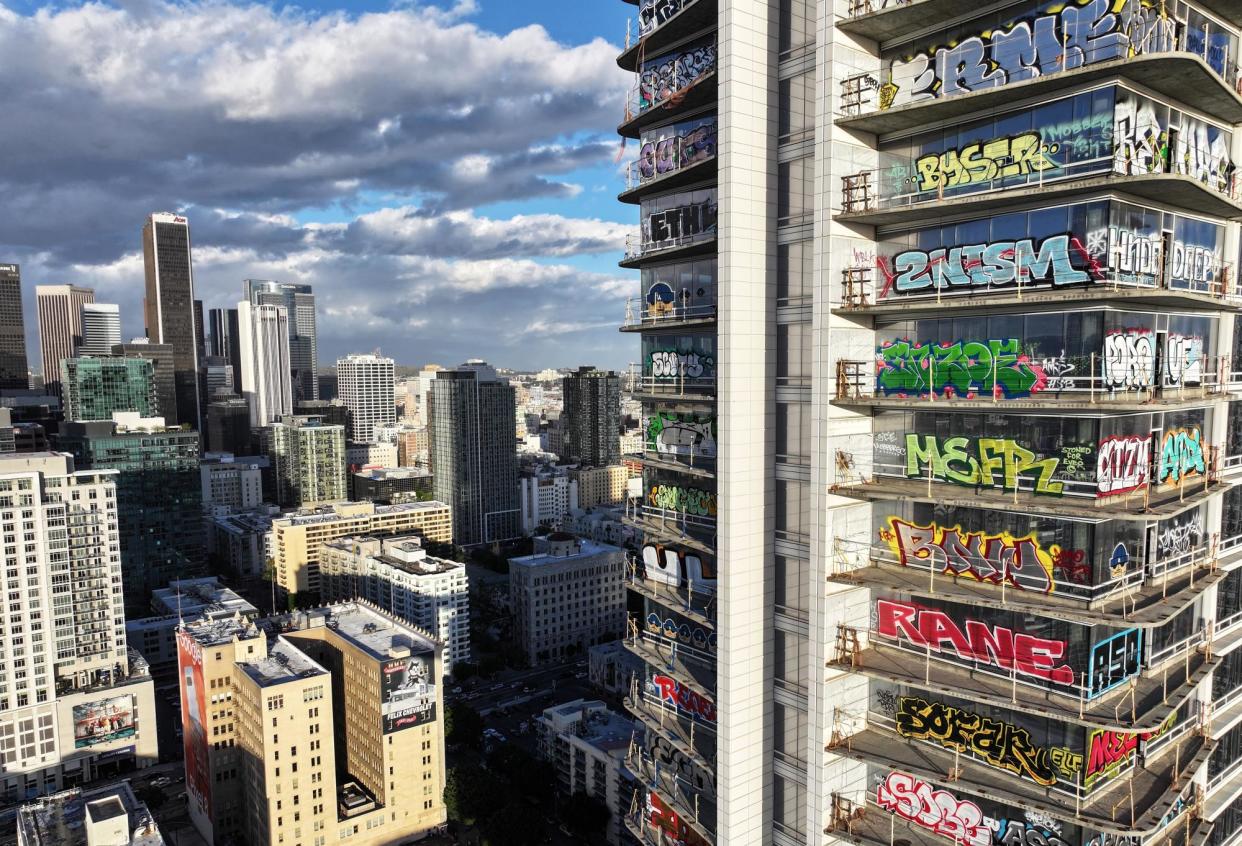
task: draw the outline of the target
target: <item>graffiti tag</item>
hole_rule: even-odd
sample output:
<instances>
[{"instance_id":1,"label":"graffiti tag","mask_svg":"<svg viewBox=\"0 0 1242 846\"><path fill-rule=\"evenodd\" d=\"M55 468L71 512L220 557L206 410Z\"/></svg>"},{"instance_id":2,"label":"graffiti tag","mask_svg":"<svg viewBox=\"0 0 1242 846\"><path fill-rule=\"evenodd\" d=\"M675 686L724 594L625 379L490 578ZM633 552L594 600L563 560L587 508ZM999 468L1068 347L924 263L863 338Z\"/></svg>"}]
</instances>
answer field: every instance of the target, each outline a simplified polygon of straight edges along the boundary
<instances>
[{"instance_id":1,"label":"graffiti tag","mask_svg":"<svg viewBox=\"0 0 1242 846\"><path fill-rule=\"evenodd\" d=\"M1008 398L1025 397L1042 388L1044 372L1020 351L1020 341L1012 338L1006 340L966 341L914 344L904 339L886 343L877 350L877 388L885 393L903 395L937 393L946 397L960 396L973 398L983 391Z\"/></svg>"},{"instance_id":2,"label":"graffiti tag","mask_svg":"<svg viewBox=\"0 0 1242 846\"><path fill-rule=\"evenodd\" d=\"M715 437L716 425L714 416L700 416L688 413L657 411L646 420L647 447L660 454L686 456L716 457L716 442Z\"/></svg>"},{"instance_id":3,"label":"graffiti tag","mask_svg":"<svg viewBox=\"0 0 1242 846\"><path fill-rule=\"evenodd\" d=\"M651 485L648 492L648 503L654 507L704 517L714 517L716 513L716 496L714 492L701 489L669 484L657 483Z\"/></svg>"},{"instance_id":4,"label":"graffiti tag","mask_svg":"<svg viewBox=\"0 0 1242 846\"><path fill-rule=\"evenodd\" d=\"M1151 331L1142 327L1108 331L1104 337L1103 374L1105 387L1111 391L1124 390L1144 390L1152 387L1155 376L1155 342Z\"/></svg>"},{"instance_id":5,"label":"graffiti tag","mask_svg":"<svg viewBox=\"0 0 1242 846\"><path fill-rule=\"evenodd\" d=\"M1039 132L1028 132L970 144L938 154L931 154L918 158L915 163L917 175L911 178L920 191L957 187L988 182L1000 178L1025 175L1055 169L1060 166L1048 156L1058 150L1058 144L1044 144Z\"/></svg>"},{"instance_id":6,"label":"graffiti tag","mask_svg":"<svg viewBox=\"0 0 1242 846\"><path fill-rule=\"evenodd\" d=\"M715 723L717 714L715 703L672 678L662 674L654 674L652 678L652 684L661 700L676 707L679 711L703 722Z\"/></svg>"},{"instance_id":7,"label":"graffiti tag","mask_svg":"<svg viewBox=\"0 0 1242 846\"><path fill-rule=\"evenodd\" d=\"M942 835L963 846L990 846L992 835L991 820L984 816L979 807L972 802L960 800L947 791L935 789L926 782L901 772L890 772L877 787L877 805L934 833Z\"/></svg>"},{"instance_id":8,"label":"graffiti tag","mask_svg":"<svg viewBox=\"0 0 1242 846\"><path fill-rule=\"evenodd\" d=\"M661 618L656 612L652 612L647 615L646 622L647 630L652 633L661 635L669 640L676 641L703 651L715 652L717 643L716 633L691 624L683 619L679 620L672 617Z\"/></svg>"},{"instance_id":9,"label":"graffiti tag","mask_svg":"<svg viewBox=\"0 0 1242 846\"><path fill-rule=\"evenodd\" d=\"M1005 581L1019 588L1048 593L1054 589L1053 573L1054 559L1061 549L1053 544L1046 552L1032 534L1019 538L1007 533L989 534L981 532L964 533L958 525L951 528L936 525L920 526L890 515L887 528L880 531L881 538L887 541L902 566L910 566L914 562L923 562L948 575L965 577L993 584Z\"/></svg>"},{"instance_id":10,"label":"graffiti tag","mask_svg":"<svg viewBox=\"0 0 1242 846\"><path fill-rule=\"evenodd\" d=\"M906 435L906 474L910 479L926 476L929 467L932 477L964 486L998 487L1010 491L1018 490L1019 480L1029 474L1034 474L1033 487L1037 494L1061 496L1065 483L1054 479L1059 463L1057 457L1041 458L1009 438L979 438L957 437L941 440L934 435L910 433ZM996 475L998 469L1001 473L999 480Z\"/></svg>"},{"instance_id":11,"label":"graffiti tag","mask_svg":"<svg viewBox=\"0 0 1242 846\"><path fill-rule=\"evenodd\" d=\"M1113 436L1100 441L1097 462L1098 496L1103 497L1126 493L1146 487L1149 479L1151 436Z\"/></svg>"},{"instance_id":12,"label":"graffiti tag","mask_svg":"<svg viewBox=\"0 0 1242 846\"><path fill-rule=\"evenodd\" d=\"M649 374L656 379L696 378L712 375L714 368L714 360L711 356L695 352L680 352L676 350L657 350L649 354Z\"/></svg>"},{"instance_id":13,"label":"graffiti tag","mask_svg":"<svg viewBox=\"0 0 1242 846\"><path fill-rule=\"evenodd\" d=\"M1106 729L1094 729L1088 736L1086 759L1084 774L1084 786L1090 788L1099 780L1115 777L1124 766L1130 761L1142 742L1147 742L1160 736L1171 729L1176 719L1176 712L1173 712L1159 728L1145 733L1127 733Z\"/></svg>"},{"instance_id":14,"label":"graffiti tag","mask_svg":"<svg viewBox=\"0 0 1242 846\"><path fill-rule=\"evenodd\" d=\"M1182 479L1206 473L1206 468L1202 446L1202 434L1199 426L1173 428L1165 431L1162 440L1158 477L1159 483L1177 483Z\"/></svg>"},{"instance_id":15,"label":"graffiti tag","mask_svg":"<svg viewBox=\"0 0 1242 846\"><path fill-rule=\"evenodd\" d=\"M927 289L935 289L1006 286L1020 279L1023 286L1040 283L1062 286L1089 282L1104 275L1078 240L1067 233L1042 239L1037 246L1034 239L987 242L924 251L915 249L901 252L894 257L891 272L883 260L878 261L880 271L886 276L886 288L900 294ZM1085 269L1076 268L1071 257L1077 257Z\"/></svg>"},{"instance_id":16,"label":"graffiti tag","mask_svg":"<svg viewBox=\"0 0 1242 846\"><path fill-rule=\"evenodd\" d=\"M1197 385L1201 383L1204 354L1204 342L1201 336L1187 336L1169 333L1166 340L1165 371L1166 382L1171 386L1190 385Z\"/></svg>"}]
</instances>

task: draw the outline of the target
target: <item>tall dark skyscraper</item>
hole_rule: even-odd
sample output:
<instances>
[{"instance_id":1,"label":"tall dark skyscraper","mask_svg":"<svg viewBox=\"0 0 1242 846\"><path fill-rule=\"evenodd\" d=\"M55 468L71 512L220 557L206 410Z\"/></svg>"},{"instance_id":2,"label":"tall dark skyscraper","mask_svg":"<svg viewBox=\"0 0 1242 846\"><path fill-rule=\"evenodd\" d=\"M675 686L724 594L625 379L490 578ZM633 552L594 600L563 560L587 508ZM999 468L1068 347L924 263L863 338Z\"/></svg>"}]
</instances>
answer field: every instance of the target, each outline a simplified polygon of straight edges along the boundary
<instances>
[{"instance_id":1,"label":"tall dark skyscraper","mask_svg":"<svg viewBox=\"0 0 1242 846\"><path fill-rule=\"evenodd\" d=\"M149 338L154 344L166 344L172 346L175 389L177 398L177 418L166 421L189 424L196 427L200 425L198 379L198 343L195 326L194 292L189 229L187 218L167 213L156 213L151 215L144 227L143 237L146 285L145 315Z\"/></svg>"},{"instance_id":2,"label":"tall dark skyscraper","mask_svg":"<svg viewBox=\"0 0 1242 846\"><path fill-rule=\"evenodd\" d=\"M174 355L172 346L164 344L152 344L138 339L130 342L114 345L112 349L112 355L130 358L142 358L152 361L156 398L156 405L154 416L163 416L167 422L178 419L178 404L175 384Z\"/></svg>"},{"instance_id":3,"label":"tall dark skyscraper","mask_svg":"<svg viewBox=\"0 0 1242 846\"><path fill-rule=\"evenodd\" d=\"M15 264L0 264L0 388L29 388L29 378L22 305L20 267Z\"/></svg>"},{"instance_id":4,"label":"tall dark skyscraper","mask_svg":"<svg viewBox=\"0 0 1242 846\"><path fill-rule=\"evenodd\" d=\"M562 380L564 408L562 423L566 431L566 451L573 459L585 465L603 466L620 463L619 421L620 417L620 380L616 372L602 371L590 366L584 366Z\"/></svg>"},{"instance_id":5,"label":"tall dark skyscraper","mask_svg":"<svg viewBox=\"0 0 1242 846\"><path fill-rule=\"evenodd\" d=\"M495 370L482 361L471 361L452 371L440 371L432 382L430 394L430 453L435 499L451 505L454 544L475 545L513 537L520 533L520 510L516 460L515 390L508 382L497 377Z\"/></svg>"},{"instance_id":6,"label":"tall dark skyscraper","mask_svg":"<svg viewBox=\"0 0 1242 846\"><path fill-rule=\"evenodd\" d=\"M241 383L239 325L238 310L234 309L213 308L208 311L208 328L210 335L209 355L226 359L233 370L233 384L239 387Z\"/></svg>"},{"instance_id":7,"label":"tall dark skyscraper","mask_svg":"<svg viewBox=\"0 0 1242 846\"><path fill-rule=\"evenodd\" d=\"M244 298L254 305L284 306L288 314L289 338L294 401L320 399L317 372L317 333L314 295L311 286L268 280L247 279L244 283Z\"/></svg>"}]
</instances>

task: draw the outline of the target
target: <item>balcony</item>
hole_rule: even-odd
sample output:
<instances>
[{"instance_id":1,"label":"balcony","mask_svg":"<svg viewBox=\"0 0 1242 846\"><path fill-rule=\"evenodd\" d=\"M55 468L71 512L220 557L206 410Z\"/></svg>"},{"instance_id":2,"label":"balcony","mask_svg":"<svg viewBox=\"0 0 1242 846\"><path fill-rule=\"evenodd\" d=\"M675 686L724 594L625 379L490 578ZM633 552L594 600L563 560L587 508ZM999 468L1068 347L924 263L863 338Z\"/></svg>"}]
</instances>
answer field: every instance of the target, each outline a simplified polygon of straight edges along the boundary
<instances>
[{"instance_id":1,"label":"balcony","mask_svg":"<svg viewBox=\"0 0 1242 846\"><path fill-rule=\"evenodd\" d=\"M617 58L617 63L623 70L636 72L644 56L659 55L675 45L677 41L697 34L716 24L717 0L680 0L680 2L658 3L649 8L649 19L643 21L641 11L637 39L633 41L628 23L625 40L626 48Z\"/></svg>"},{"instance_id":2,"label":"balcony","mask_svg":"<svg viewBox=\"0 0 1242 846\"><path fill-rule=\"evenodd\" d=\"M714 375L691 376L680 373L674 376L655 376L636 373L638 367L632 366L629 381L629 393L637 399L658 402L672 402L679 401L697 404L715 403L716 382Z\"/></svg>"},{"instance_id":3,"label":"balcony","mask_svg":"<svg viewBox=\"0 0 1242 846\"><path fill-rule=\"evenodd\" d=\"M1096 830L1121 834L1149 835L1158 832L1194 773L1203 765L1214 746L1203 738L1196 721L1188 721L1181 730L1175 727L1168 735L1171 739L1158 748L1135 753L1135 759L1143 756L1142 766L1133 765L1094 790L1087 790L1076 783L1060 783L1049 788L1023 780L978 760L926 742L903 739L891 728L891 719L870 713L867 719L876 721L848 735L835 730L826 751L846 758L911 774L952 791L962 791L1008 805L1018 805Z\"/></svg>"},{"instance_id":4,"label":"balcony","mask_svg":"<svg viewBox=\"0 0 1242 846\"><path fill-rule=\"evenodd\" d=\"M1159 45L1155 45L1144 54L1096 62L1065 71L1057 71L1018 81L948 97L933 98L882 109L879 94L890 81L869 73L859 74L842 80L838 125L849 130L883 135L940 123L958 122L1025 99L1037 100L1079 84L1122 78L1142 85L1156 93L1231 124L1242 122L1242 97L1237 93L1239 81L1238 67L1231 59L1217 71L1200 55L1188 49L1185 31Z\"/></svg>"},{"instance_id":5,"label":"balcony","mask_svg":"<svg viewBox=\"0 0 1242 846\"><path fill-rule=\"evenodd\" d=\"M652 165L640 158L629 162L626 167L626 189L618 195L618 201L636 205L644 197L657 192L673 191L698 183L714 182L719 172L714 144L709 154L665 171L655 172ZM675 161L682 161L684 148L687 142L681 138L676 138Z\"/></svg>"},{"instance_id":6,"label":"balcony","mask_svg":"<svg viewBox=\"0 0 1242 846\"><path fill-rule=\"evenodd\" d=\"M666 122L678 115L687 115L714 104L718 97L718 76L714 59L710 64L702 69L692 80L672 91L666 90L654 95L649 102L645 100L637 86L632 90L627 102L624 119L617 129L618 134L626 138L639 139L643 130Z\"/></svg>"},{"instance_id":7,"label":"balcony","mask_svg":"<svg viewBox=\"0 0 1242 846\"><path fill-rule=\"evenodd\" d=\"M642 453L625 454L624 459L653 470L660 470L706 480L715 479L715 460L693 455L681 456L649 450Z\"/></svg>"},{"instance_id":8,"label":"balcony","mask_svg":"<svg viewBox=\"0 0 1242 846\"><path fill-rule=\"evenodd\" d=\"M837 22L837 28L861 37L883 42L932 28L944 21L966 16L978 12L979 4L967 0L850 0L847 17ZM1242 12L1232 0L1197 0L1197 5L1233 24L1242 26Z\"/></svg>"},{"instance_id":9,"label":"balcony","mask_svg":"<svg viewBox=\"0 0 1242 846\"><path fill-rule=\"evenodd\" d=\"M712 327L717 321L717 303L700 303L683 305L678 303L650 303L643 296L626 300L625 318L620 330L624 332L651 332L663 330L680 330Z\"/></svg>"},{"instance_id":10,"label":"balcony","mask_svg":"<svg viewBox=\"0 0 1242 846\"><path fill-rule=\"evenodd\" d=\"M714 772L716 762L715 758L716 734L713 728L686 718L662 702L640 691L640 686L636 678L631 686L630 695L623 701L626 710L641 720L649 731L653 731L680 751L683 755L701 765L704 769Z\"/></svg>"},{"instance_id":11,"label":"balcony","mask_svg":"<svg viewBox=\"0 0 1242 846\"><path fill-rule=\"evenodd\" d=\"M627 236L624 257L618 264L622 267L634 269L654 260L665 261L672 261L696 256L713 254L716 250L717 233L714 223L710 229L675 235L660 241L645 240L639 235L632 234Z\"/></svg>"},{"instance_id":12,"label":"balcony","mask_svg":"<svg viewBox=\"0 0 1242 846\"><path fill-rule=\"evenodd\" d=\"M1106 409L1111 412L1149 412L1202 406L1242 387L1242 373L1233 372L1230 357L1203 357L1201 349L1166 358L1158 369L1152 359L1142 387L1125 388L1117 373L1117 360L1101 352L1083 356L1055 356L1034 360L1018 352L993 354L990 348L979 349L991 359L990 373L984 361L982 370L957 344L914 344L897 339L879 349L875 360L837 360L835 405L907 410L1001 410L1008 412Z\"/></svg>"},{"instance_id":13,"label":"balcony","mask_svg":"<svg viewBox=\"0 0 1242 846\"><path fill-rule=\"evenodd\" d=\"M667 673L683 685L705 699L715 701L715 690L716 654L696 649L641 629L643 621L636 621L631 615L629 635L623 639L625 649L640 658L649 666Z\"/></svg>"},{"instance_id":14,"label":"balcony","mask_svg":"<svg viewBox=\"0 0 1242 846\"><path fill-rule=\"evenodd\" d=\"M847 316L898 317L940 316L947 305L958 311L989 310L1009 306L1037 306L1045 304L1078 303L1087 306L1097 303L1133 302L1141 306L1172 309L1242 309L1242 287L1232 262L1219 262L1210 282L1194 284L1169 278L1164 272L1158 277L1142 278L1113 269L1099 269L1089 283L1060 286L1042 283L1031 284L1028 273L1016 273L1013 283L993 284L990 276L987 284L963 286L939 284L925 290L894 292L889 273L875 264L856 265L842 270L840 305L832 311ZM884 281L877 286L877 276Z\"/></svg>"},{"instance_id":15,"label":"balcony","mask_svg":"<svg viewBox=\"0 0 1242 846\"><path fill-rule=\"evenodd\" d=\"M871 631L860 631L840 626L841 635L867 638L867 646L856 652L839 649L826 666L855 671L879 680L908 686L932 693L948 690L968 700L1023 711L1070 723L1122 732L1156 731L1194 692L1197 687L1218 664L1199 651L1187 655L1186 661L1149 676L1137 676L1094 698L1085 686L1053 688L996 667L968 665L934 657L931 653L906 642L894 642Z\"/></svg>"},{"instance_id":16,"label":"balcony","mask_svg":"<svg viewBox=\"0 0 1242 846\"><path fill-rule=\"evenodd\" d=\"M641 751L631 746L631 751L625 760L626 765L641 781L647 788L659 796L675 814L681 824L688 826L696 834L710 843L715 841L716 811L715 797L696 787L670 767L662 767ZM695 842L683 836L678 839L685 844ZM672 822L664 818L666 823Z\"/></svg>"},{"instance_id":17,"label":"balcony","mask_svg":"<svg viewBox=\"0 0 1242 846\"><path fill-rule=\"evenodd\" d=\"M1036 191L1041 201L1051 202L1090 192L1119 191L1162 206L1172 205L1225 219L1242 218L1242 186L1236 173L1223 178L1220 184L1207 184L1182 173L1169 172L1129 173L1127 164L1109 157L1076 163L1073 175L1048 176L1049 171L1040 171L1037 178L1025 183L948 196L926 192L890 197L879 196L879 171L869 170L842 177L842 207L834 216L836 221L874 226L889 226L941 219L948 215L983 216L1017 202L1027 202Z\"/></svg>"},{"instance_id":18,"label":"balcony","mask_svg":"<svg viewBox=\"0 0 1242 846\"><path fill-rule=\"evenodd\" d=\"M628 590L647 598L681 614L707 628L716 629L716 595L714 591L701 588L695 590L692 584L675 587L666 583L641 577L637 571L637 564L631 556L630 569L630 577L627 583Z\"/></svg>"}]
</instances>

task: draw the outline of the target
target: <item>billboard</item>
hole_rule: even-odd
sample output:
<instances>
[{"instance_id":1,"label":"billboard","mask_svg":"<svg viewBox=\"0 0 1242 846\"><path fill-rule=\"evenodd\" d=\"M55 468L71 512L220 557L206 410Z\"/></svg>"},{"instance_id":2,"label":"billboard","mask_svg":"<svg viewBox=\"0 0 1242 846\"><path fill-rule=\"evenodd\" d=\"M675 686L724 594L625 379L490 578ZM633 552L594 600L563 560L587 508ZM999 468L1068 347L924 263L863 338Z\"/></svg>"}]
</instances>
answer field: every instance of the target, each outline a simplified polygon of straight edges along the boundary
<instances>
[{"instance_id":1,"label":"billboard","mask_svg":"<svg viewBox=\"0 0 1242 846\"><path fill-rule=\"evenodd\" d=\"M179 681L180 685L183 738L187 792L198 804L204 815L210 818L211 813L210 792L210 777L206 725L206 694L203 671L203 658L201 644L183 631L177 631Z\"/></svg>"},{"instance_id":2,"label":"billboard","mask_svg":"<svg viewBox=\"0 0 1242 846\"><path fill-rule=\"evenodd\" d=\"M135 712L135 704L133 695L122 695L72 706L72 713L75 748L82 748L119 739L134 737L136 733Z\"/></svg>"},{"instance_id":3,"label":"billboard","mask_svg":"<svg viewBox=\"0 0 1242 846\"><path fill-rule=\"evenodd\" d=\"M436 719L436 695L434 653L430 652L405 658L385 660L381 666L381 711L383 719L383 733L387 734L400 730L429 723Z\"/></svg>"}]
</instances>

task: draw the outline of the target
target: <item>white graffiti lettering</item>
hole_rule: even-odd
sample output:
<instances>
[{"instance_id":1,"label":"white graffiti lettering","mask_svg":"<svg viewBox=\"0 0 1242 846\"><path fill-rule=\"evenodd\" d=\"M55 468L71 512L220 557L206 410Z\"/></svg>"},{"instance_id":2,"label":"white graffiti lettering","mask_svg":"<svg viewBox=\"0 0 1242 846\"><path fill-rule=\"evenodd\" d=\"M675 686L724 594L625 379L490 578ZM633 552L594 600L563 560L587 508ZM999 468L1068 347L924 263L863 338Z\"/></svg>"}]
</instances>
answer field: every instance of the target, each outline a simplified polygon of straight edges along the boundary
<instances>
[{"instance_id":1,"label":"white graffiti lettering","mask_svg":"<svg viewBox=\"0 0 1242 846\"><path fill-rule=\"evenodd\" d=\"M1188 336L1170 333L1167 337L1165 356L1165 375L1167 383L1174 386L1200 384L1202 379L1202 366L1204 355L1204 342L1200 336Z\"/></svg>"},{"instance_id":2,"label":"white graffiti lettering","mask_svg":"<svg viewBox=\"0 0 1242 846\"><path fill-rule=\"evenodd\" d=\"M1100 441L1098 453L1098 495L1102 497L1125 493L1145 487L1148 483L1151 458L1151 436L1113 436Z\"/></svg>"},{"instance_id":3,"label":"white graffiti lettering","mask_svg":"<svg viewBox=\"0 0 1242 846\"><path fill-rule=\"evenodd\" d=\"M1215 280L1220 271L1220 260L1214 248L1188 244L1180 240L1173 241L1168 258L1167 267L1162 237L1158 234L1144 235L1122 227L1110 226L1107 231L1108 267L1120 273L1122 279L1145 277L1156 279L1163 278L1166 271L1169 279L1205 284ZM1099 230L1099 234L1093 233L1092 237L1102 239L1104 230Z\"/></svg>"},{"instance_id":4,"label":"white graffiti lettering","mask_svg":"<svg viewBox=\"0 0 1242 846\"><path fill-rule=\"evenodd\" d=\"M1155 375L1155 343L1151 332L1146 329L1134 328L1107 332L1104 341L1103 371L1105 387L1110 391L1125 390L1144 390L1153 387Z\"/></svg>"},{"instance_id":5,"label":"white graffiti lettering","mask_svg":"<svg viewBox=\"0 0 1242 846\"><path fill-rule=\"evenodd\" d=\"M1201 545L1203 538L1203 528L1202 515L1196 510L1173 520L1159 530L1157 541L1157 557L1162 558L1184 554Z\"/></svg>"},{"instance_id":6,"label":"white graffiti lettering","mask_svg":"<svg viewBox=\"0 0 1242 846\"><path fill-rule=\"evenodd\" d=\"M655 378L664 379L673 379L681 377L696 378L712 374L714 365L712 357L693 352L680 353L674 350L653 351L650 355L650 375Z\"/></svg>"}]
</instances>

